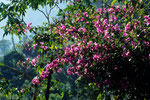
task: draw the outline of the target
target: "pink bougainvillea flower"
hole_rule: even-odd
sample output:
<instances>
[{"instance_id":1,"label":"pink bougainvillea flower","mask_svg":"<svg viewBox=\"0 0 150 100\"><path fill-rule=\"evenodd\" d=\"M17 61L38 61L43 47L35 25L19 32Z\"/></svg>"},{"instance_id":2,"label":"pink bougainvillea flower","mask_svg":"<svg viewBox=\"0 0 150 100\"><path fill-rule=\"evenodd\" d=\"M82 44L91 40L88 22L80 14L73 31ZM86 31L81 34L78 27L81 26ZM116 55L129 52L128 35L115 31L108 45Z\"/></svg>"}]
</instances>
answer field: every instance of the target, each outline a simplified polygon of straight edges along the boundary
<instances>
[{"instance_id":1,"label":"pink bougainvillea flower","mask_svg":"<svg viewBox=\"0 0 150 100\"><path fill-rule=\"evenodd\" d=\"M47 50L48 48L48 46L44 46L44 50Z\"/></svg>"},{"instance_id":2,"label":"pink bougainvillea flower","mask_svg":"<svg viewBox=\"0 0 150 100\"><path fill-rule=\"evenodd\" d=\"M150 25L150 17L146 20L148 25Z\"/></svg>"},{"instance_id":3,"label":"pink bougainvillea flower","mask_svg":"<svg viewBox=\"0 0 150 100\"><path fill-rule=\"evenodd\" d=\"M33 44L33 49L36 49L37 43L35 44Z\"/></svg>"},{"instance_id":4,"label":"pink bougainvillea flower","mask_svg":"<svg viewBox=\"0 0 150 100\"><path fill-rule=\"evenodd\" d=\"M124 57L130 57L131 56L131 52L127 51L128 52L125 52L121 55Z\"/></svg>"},{"instance_id":5,"label":"pink bougainvillea flower","mask_svg":"<svg viewBox=\"0 0 150 100\"><path fill-rule=\"evenodd\" d=\"M31 51L31 48L29 48L29 51Z\"/></svg>"},{"instance_id":6,"label":"pink bougainvillea flower","mask_svg":"<svg viewBox=\"0 0 150 100\"><path fill-rule=\"evenodd\" d=\"M33 84L36 85L34 84L39 85L40 83L40 82L38 78L36 77L32 80L32 84Z\"/></svg>"},{"instance_id":7,"label":"pink bougainvillea flower","mask_svg":"<svg viewBox=\"0 0 150 100\"><path fill-rule=\"evenodd\" d=\"M17 29L18 33L20 30L21 29Z\"/></svg>"},{"instance_id":8,"label":"pink bougainvillea flower","mask_svg":"<svg viewBox=\"0 0 150 100\"><path fill-rule=\"evenodd\" d=\"M37 58L40 58L40 55L37 55Z\"/></svg>"},{"instance_id":9,"label":"pink bougainvillea flower","mask_svg":"<svg viewBox=\"0 0 150 100\"><path fill-rule=\"evenodd\" d=\"M25 91L22 89L21 92L22 93Z\"/></svg>"},{"instance_id":10,"label":"pink bougainvillea flower","mask_svg":"<svg viewBox=\"0 0 150 100\"><path fill-rule=\"evenodd\" d=\"M125 32L129 31L130 29L130 24L127 24L125 27Z\"/></svg>"},{"instance_id":11,"label":"pink bougainvillea flower","mask_svg":"<svg viewBox=\"0 0 150 100\"><path fill-rule=\"evenodd\" d=\"M26 33L27 33L27 30L25 28L23 32Z\"/></svg>"},{"instance_id":12,"label":"pink bougainvillea flower","mask_svg":"<svg viewBox=\"0 0 150 100\"><path fill-rule=\"evenodd\" d=\"M27 28L25 29L30 30L31 29L30 24L31 26L32 22L28 24L27 23Z\"/></svg>"},{"instance_id":13,"label":"pink bougainvillea flower","mask_svg":"<svg viewBox=\"0 0 150 100\"><path fill-rule=\"evenodd\" d=\"M84 16L88 17L88 12L84 12L83 15Z\"/></svg>"},{"instance_id":14,"label":"pink bougainvillea flower","mask_svg":"<svg viewBox=\"0 0 150 100\"><path fill-rule=\"evenodd\" d=\"M149 47L150 42L144 41L146 47Z\"/></svg>"},{"instance_id":15,"label":"pink bougainvillea flower","mask_svg":"<svg viewBox=\"0 0 150 100\"><path fill-rule=\"evenodd\" d=\"M40 45L44 45L44 42L40 42Z\"/></svg>"},{"instance_id":16,"label":"pink bougainvillea flower","mask_svg":"<svg viewBox=\"0 0 150 100\"><path fill-rule=\"evenodd\" d=\"M114 69L118 69L116 66Z\"/></svg>"},{"instance_id":17,"label":"pink bougainvillea flower","mask_svg":"<svg viewBox=\"0 0 150 100\"><path fill-rule=\"evenodd\" d=\"M88 71L88 69L86 67L84 70L84 73L87 73Z\"/></svg>"},{"instance_id":18,"label":"pink bougainvillea flower","mask_svg":"<svg viewBox=\"0 0 150 100\"><path fill-rule=\"evenodd\" d=\"M149 18L147 14L146 16L143 17L146 19L148 19Z\"/></svg>"},{"instance_id":19,"label":"pink bougainvillea flower","mask_svg":"<svg viewBox=\"0 0 150 100\"><path fill-rule=\"evenodd\" d=\"M36 64L38 61L35 57L31 62L32 66L36 66Z\"/></svg>"},{"instance_id":20,"label":"pink bougainvillea flower","mask_svg":"<svg viewBox=\"0 0 150 100\"><path fill-rule=\"evenodd\" d=\"M144 17L146 21L146 24L149 25L150 25L150 17L147 15L145 16Z\"/></svg>"},{"instance_id":21,"label":"pink bougainvillea flower","mask_svg":"<svg viewBox=\"0 0 150 100\"><path fill-rule=\"evenodd\" d=\"M59 74L62 70L60 67L58 70Z\"/></svg>"},{"instance_id":22,"label":"pink bougainvillea flower","mask_svg":"<svg viewBox=\"0 0 150 100\"><path fill-rule=\"evenodd\" d=\"M43 49L45 47L43 46L39 46Z\"/></svg>"},{"instance_id":23,"label":"pink bougainvillea flower","mask_svg":"<svg viewBox=\"0 0 150 100\"><path fill-rule=\"evenodd\" d=\"M77 12L76 17L79 17L80 14L78 13Z\"/></svg>"},{"instance_id":24,"label":"pink bougainvillea flower","mask_svg":"<svg viewBox=\"0 0 150 100\"><path fill-rule=\"evenodd\" d=\"M89 12L85 12L84 11L83 16L86 16L88 13Z\"/></svg>"},{"instance_id":25,"label":"pink bougainvillea flower","mask_svg":"<svg viewBox=\"0 0 150 100\"><path fill-rule=\"evenodd\" d=\"M19 27L18 23L17 25L16 23L16 27Z\"/></svg>"},{"instance_id":26,"label":"pink bougainvillea flower","mask_svg":"<svg viewBox=\"0 0 150 100\"><path fill-rule=\"evenodd\" d=\"M123 35L124 37L127 36L127 33L124 32Z\"/></svg>"},{"instance_id":27,"label":"pink bougainvillea flower","mask_svg":"<svg viewBox=\"0 0 150 100\"><path fill-rule=\"evenodd\" d=\"M28 26L32 25L32 23L31 21L29 24L26 25Z\"/></svg>"},{"instance_id":28,"label":"pink bougainvillea flower","mask_svg":"<svg viewBox=\"0 0 150 100\"><path fill-rule=\"evenodd\" d=\"M68 4L70 7L71 3L71 2L69 2Z\"/></svg>"},{"instance_id":29,"label":"pink bougainvillea flower","mask_svg":"<svg viewBox=\"0 0 150 100\"><path fill-rule=\"evenodd\" d=\"M67 70L67 72L70 76L72 73L71 69L72 69L70 66Z\"/></svg>"},{"instance_id":30,"label":"pink bougainvillea flower","mask_svg":"<svg viewBox=\"0 0 150 100\"><path fill-rule=\"evenodd\" d=\"M29 61L29 58L26 58L27 61Z\"/></svg>"}]
</instances>

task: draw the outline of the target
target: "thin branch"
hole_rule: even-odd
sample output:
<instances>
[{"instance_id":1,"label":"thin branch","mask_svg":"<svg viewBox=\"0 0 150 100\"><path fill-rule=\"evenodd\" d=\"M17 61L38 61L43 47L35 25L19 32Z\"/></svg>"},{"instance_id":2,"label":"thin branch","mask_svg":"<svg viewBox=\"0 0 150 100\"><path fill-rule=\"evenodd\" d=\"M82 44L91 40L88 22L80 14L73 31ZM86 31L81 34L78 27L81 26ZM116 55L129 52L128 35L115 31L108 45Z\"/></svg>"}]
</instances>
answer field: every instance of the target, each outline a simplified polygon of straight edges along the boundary
<instances>
[{"instance_id":1,"label":"thin branch","mask_svg":"<svg viewBox=\"0 0 150 100\"><path fill-rule=\"evenodd\" d=\"M48 15L49 16L52 10L55 6L54 6L50 8Z\"/></svg>"},{"instance_id":2,"label":"thin branch","mask_svg":"<svg viewBox=\"0 0 150 100\"><path fill-rule=\"evenodd\" d=\"M108 3L107 5L107 2L105 2L102 0L101 2L106 5L106 6L111 7Z\"/></svg>"},{"instance_id":3,"label":"thin branch","mask_svg":"<svg viewBox=\"0 0 150 100\"><path fill-rule=\"evenodd\" d=\"M58 5L56 2L55 5L61 10L62 10L63 13L65 13Z\"/></svg>"},{"instance_id":4,"label":"thin branch","mask_svg":"<svg viewBox=\"0 0 150 100\"><path fill-rule=\"evenodd\" d=\"M49 25L50 23L49 17L48 14L47 16L45 12L39 9L37 10L39 11L44 14L44 15L48 21Z\"/></svg>"},{"instance_id":5,"label":"thin branch","mask_svg":"<svg viewBox=\"0 0 150 100\"><path fill-rule=\"evenodd\" d=\"M44 14L44 15L47 19L47 16L44 11L43 11L39 9L37 10Z\"/></svg>"},{"instance_id":6,"label":"thin branch","mask_svg":"<svg viewBox=\"0 0 150 100\"><path fill-rule=\"evenodd\" d=\"M47 9L47 5L45 9L46 9L46 14L48 15Z\"/></svg>"},{"instance_id":7,"label":"thin branch","mask_svg":"<svg viewBox=\"0 0 150 100\"><path fill-rule=\"evenodd\" d=\"M33 95L33 100L36 100L38 91L38 87L39 86L35 85L35 91Z\"/></svg>"}]
</instances>

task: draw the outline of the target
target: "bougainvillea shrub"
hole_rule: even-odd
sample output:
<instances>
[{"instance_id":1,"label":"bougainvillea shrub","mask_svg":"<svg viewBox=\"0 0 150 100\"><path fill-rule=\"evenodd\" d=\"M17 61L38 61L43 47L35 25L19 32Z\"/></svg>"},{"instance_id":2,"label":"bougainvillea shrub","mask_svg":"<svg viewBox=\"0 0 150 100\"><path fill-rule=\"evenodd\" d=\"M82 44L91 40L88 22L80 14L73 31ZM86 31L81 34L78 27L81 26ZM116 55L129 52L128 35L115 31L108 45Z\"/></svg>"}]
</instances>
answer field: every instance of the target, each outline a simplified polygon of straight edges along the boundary
<instances>
[{"instance_id":1,"label":"bougainvillea shrub","mask_svg":"<svg viewBox=\"0 0 150 100\"><path fill-rule=\"evenodd\" d=\"M81 79L85 80L89 83L95 84L95 87L99 89L100 92L107 91L113 91L114 95L118 96L118 98L122 98L127 94L132 98L136 99L143 98L150 98L150 83L149 79L150 63L150 26L149 28L150 22L150 15L145 15L139 16L136 19L134 14L135 10L133 6L130 5L126 6L112 6L108 8L102 8L88 7L85 5L80 6L77 1L77 3L68 6L65 10L65 18L63 19L53 27L51 27L51 31L54 34L59 36L58 38L62 40L64 44L71 40L72 44L69 46L57 48L59 52L56 55L58 56L53 61L46 65L46 68L42 71L40 75L32 80L32 83L38 85L44 80L45 80L52 70L57 73L61 72L64 65L68 65L67 73L70 75L74 75L77 74ZM31 62L31 64L36 66L34 58ZM47 45L46 49L51 47ZM43 42L41 42L43 46Z\"/></svg>"},{"instance_id":2,"label":"bougainvillea shrub","mask_svg":"<svg viewBox=\"0 0 150 100\"><path fill-rule=\"evenodd\" d=\"M135 15L136 10L133 6L129 5L123 6L113 6L106 8L96 8L92 6L89 6L82 4L78 1L73 4L70 3L64 11L59 13L63 18L57 23L52 24L49 28L49 34L40 34L40 36L44 35L45 39L39 39L38 35L34 36L34 43L31 48L27 42L26 44L29 51L33 50L37 50L38 47L41 54L36 56L32 59L27 57L26 60L23 64L28 66L25 67L28 69L30 65L34 68L39 68L40 65L43 69L37 72L41 75L39 75L32 80L32 84L36 86L42 84L42 82L46 80L51 73L52 72L59 73L62 71L63 67L67 65L68 67L67 71L68 75L77 75L83 80L87 83L94 84L95 88L99 90L99 93L102 93L111 91L118 98L123 98L128 95L131 99L150 98L150 80L149 82L150 61L150 15L146 14L140 15ZM26 26L26 30L31 30L30 23ZM45 59L42 55L43 51L46 56ZM56 43L49 42L55 39ZM71 42L71 44L67 45L68 42ZM53 57L49 56L53 53ZM47 67L43 67L44 64ZM51 59L50 61L47 60ZM51 63L45 63L49 62Z\"/></svg>"}]
</instances>

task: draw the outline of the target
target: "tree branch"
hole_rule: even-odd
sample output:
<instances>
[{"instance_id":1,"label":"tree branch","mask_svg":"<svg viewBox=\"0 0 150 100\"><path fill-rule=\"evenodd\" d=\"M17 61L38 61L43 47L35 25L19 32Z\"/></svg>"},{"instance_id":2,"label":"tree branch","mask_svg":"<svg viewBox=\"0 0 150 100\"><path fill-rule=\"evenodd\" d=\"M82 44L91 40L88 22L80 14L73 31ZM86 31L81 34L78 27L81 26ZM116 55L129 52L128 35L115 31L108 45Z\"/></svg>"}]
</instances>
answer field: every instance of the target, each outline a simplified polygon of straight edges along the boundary
<instances>
[{"instance_id":1,"label":"tree branch","mask_svg":"<svg viewBox=\"0 0 150 100\"><path fill-rule=\"evenodd\" d=\"M0 64L0 66L7 68L16 72L21 75L25 77L29 80L32 81L32 79L26 74L16 69L3 64ZM0 61L0 63L1 63L1 62Z\"/></svg>"},{"instance_id":2,"label":"tree branch","mask_svg":"<svg viewBox=\"0 0 150 100\"><path fill-rule=\"evenodd\" d=\"M111 7L108 3L107 5L107 2L105 2L102 0L101 2L106 5L106 6Z\"/></svg>"},{"instance_id":3,"label":"tree branch","mask_svg":"<svg viewBox=\"0 0 150 100\"><path fill-rule=\"evenodd\" d=\"M58 5L56 2L55 5L61 10L62 10L63 13L65 13Z\"/></svg>"},{"instance_id":4,"label":"tree branch","mask_svg":"<svg viewBox=\"0 0 150 100\"><path fill-rule=\"evenodd\" d=\"M44 11L43 11L39 9L37 10L44 14L44 15L47 19L47 16Z\"/></svg>"},{"instance_id":5,"label":"tree branch","mask_svg":"<svg viewBox=\"0 0 150 100\"><path fill-rule=\"evenodd\" d=\"M38 87L39 86L35 85L35 91L33 95L33 100L37 100L36 99L38 91Z\"/></svg>"},{"instance_id":6,"label":"tree branch","mask_svg":"<svg viewBox=\"0 0 150 100\"><path fill-rule=\"evenodd\" d=\"M51 7L49 11L48 16L50 15L51 11L55 6L54 6L52 7Z\"/></svg>"},{"instance_id":7,"label":"tree branch","mask_svg":"<svg viewBox=\"0 0 150 100\"><path fill-rule=\"evenodd\" d=\"M48 21L49 25L50 23L49 17L48 14L47 16L45 12L39 9L37 10L39 11L44 14L44 15Z\"/></svg>"},{"instance_id":8,"label":"tree branch","mask_svg":"<svg viewBox=\"0 0 150 100\"><path fill-rule=\"evenodd\" d=\"M50 88L50 84L51 80L52 76L51 78L53 71L51 69L50 72L48 76L47 85L46 96L45 94L46 100L49 100Z\"/></svg>"}]
</instances>

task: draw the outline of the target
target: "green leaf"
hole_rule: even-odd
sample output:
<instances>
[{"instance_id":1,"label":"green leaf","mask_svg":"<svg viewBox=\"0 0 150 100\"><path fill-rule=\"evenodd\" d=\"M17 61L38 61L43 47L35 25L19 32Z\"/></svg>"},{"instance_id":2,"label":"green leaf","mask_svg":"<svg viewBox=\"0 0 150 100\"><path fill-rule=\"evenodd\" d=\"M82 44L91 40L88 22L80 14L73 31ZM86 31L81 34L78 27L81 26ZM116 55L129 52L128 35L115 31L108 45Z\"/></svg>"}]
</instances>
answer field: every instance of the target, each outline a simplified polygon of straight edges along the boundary
<instances>
[{"instance_id":1,"label":"green leaf","mask_svg":"<svg viewBox=\"0 0 150 100\"><path fill-rule=\"evenodd\" d=\"M36 70L36 72L40 74L40 69L41 69L39 65Z\"/></svg>"},{"instance_id":2,"label":"green leaf","mask_svg":"<svg viewBox=\"0 0 150 100\"><path fill-rule=\"evenodd\" d=\"M111 6L115 4L117 1L118 0L113 0L111 4Z\"/></svg>"},{"instance_id":3,"label":"green leaf","mask_svg":"<svg viewBox=\"0 0 150 100\"><path fill-rule=\"evenodd\" d=\"M19 40L21 40L21 36L19 34L18 36Z\"/></svg>"},{"instance_id":4,"label":"green leaf","mask_svg":"<svg viewBox=\"0 0 150 100\"><path fill-rule=\"evenodd\" d=\"M109 1L107 0L104 2L107 3Z\"/></svg>"},{"instance_id":5,"label":"green leaf","mask_svg":"<svg viewBox=\"0 0 150 100\"><path fill-rule=\"evenodd\" d=\"M0 61L0 66L5 66L5 64L1 62Z\"/></svg>"},{"instance_id":6,"label":"green leaf","mask_svg":"<svg viewBox=\"0 0 150 100\"><path fill-rule=\"evenodd\" d=\"M102 100L103 98L102 99L102 94L101 93L97 96L97 100Z\"/></svg>"},{"instance_id":7,"label":"green leaf","mask_svg":"<svg viewBox=\"0 0 150 100\"><path fill-rule=\"evenodd\" d=\"M124 3L126 7L127 1L128 0L124 0Z\"/></svg>"},{"instance_id":8,"label":"green leaf","mask_svg":"<svg viewBox=\"0 0 150 100\"><path fill-rule=\"evenodd\" d=\"M61 98L65 97L64 96L64 92L61 92Z\"/></svg>"}]
</instances>

